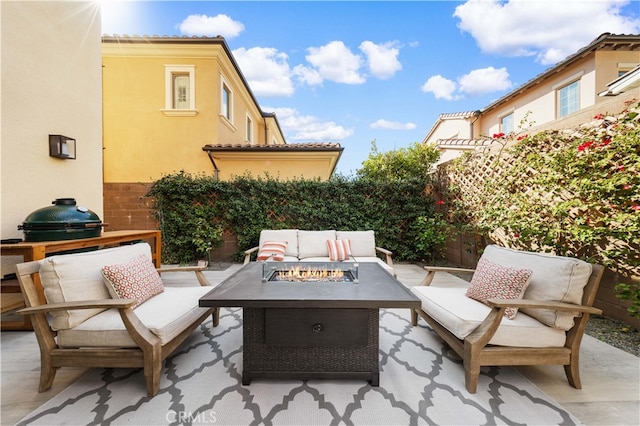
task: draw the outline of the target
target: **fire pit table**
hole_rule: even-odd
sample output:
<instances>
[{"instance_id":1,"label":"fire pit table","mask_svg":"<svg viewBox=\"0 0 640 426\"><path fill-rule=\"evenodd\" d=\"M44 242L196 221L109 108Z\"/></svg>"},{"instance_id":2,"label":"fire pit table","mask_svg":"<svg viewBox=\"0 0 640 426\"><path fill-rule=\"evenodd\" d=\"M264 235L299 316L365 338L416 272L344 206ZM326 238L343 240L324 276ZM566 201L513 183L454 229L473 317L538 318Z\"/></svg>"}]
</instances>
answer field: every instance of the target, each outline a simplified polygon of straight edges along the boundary
<instances>
[{"instance_id":1,"label":"fire pit table","mask_svg":"<svg viewBox=\"0 0 640 426\"><path fill-rule=\"evenodd\" d=\"M373 386L379 386L379 308L420 308L420 301L407 288L377 263L353 263L349 262L321 263L252 262L243 267L198 301L201 307L243 307L243 385L249 385L251 380L259 378L280 379L367 379Z\"/></svg>"}]
</instances>

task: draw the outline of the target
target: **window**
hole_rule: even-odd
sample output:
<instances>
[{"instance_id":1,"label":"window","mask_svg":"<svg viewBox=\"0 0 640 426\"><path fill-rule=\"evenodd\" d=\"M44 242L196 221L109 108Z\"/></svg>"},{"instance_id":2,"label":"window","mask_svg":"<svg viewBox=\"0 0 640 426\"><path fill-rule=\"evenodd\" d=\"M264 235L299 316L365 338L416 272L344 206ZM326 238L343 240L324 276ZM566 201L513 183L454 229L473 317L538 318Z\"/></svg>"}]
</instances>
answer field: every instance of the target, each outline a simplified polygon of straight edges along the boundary
<instances>
[{"instance_id":1,"label":"window","mask_svg":"<svg viewBox=\"0 0 640 426\"><path fill-rule=\"evenodd\" d=\"M505 134L513 133L514 129L514 115L515 114L511 113L507 115L500 118L500 131Z\"/></svg>"},{"instance_id":2,"label":"window","mask_svg":"<svg viewBox=\"0 0 640 426\"><path fill-rule=\"evenodd\" d=\"M635 68L639 64L637 63L629 63L621 62L617 64L618 72L618 77L620 77L624 75Z\"/></svg>"},{"instance_id":3,"label":"window","mask_svg":"<svg viewBox=\"0 0 640 426\"><path fill-rule=\"evenodd\" d=\"M558 116L563 117L575 112L579 109L579 80L577 80L565 86L558 89Z\"/></svg>"},{"instance_id":4,"label":"window","mask_svg":"<svg viewBox=\"0 0 640 426\"><path fill-rule=\"evenodd\" d=\"M246 120L246 139L249 143L253 143L253 122L251 118L247 115Z\"/></svg>"},{"instance_id":5,"label":"window","mask_svg":"<svg viewBox=\"0 0 640 426\"><path fill-rule=\"evenodd\" d=\"M195 115L197 112L195 108L195 66L173 65L165 65L165 108L162 110L165 115L172 116L178 116Z\"/></svg>"},{"instance_id":6,"label":"window","mask_svg":"<svg viewBox=\"0 0 640 426\"><path fill-rule=\"evenodd\" d=\"M179 74L177 73L172 75L173 79L173 88L172 109L188 109L190 105L189 102L189 98L190 82L188 74Z\"/></svg>"},{"instance_id":7,"label":"window","mask_svg":"<svg viewBox=\"0 0 640 426\"><path fill-rule=\"evenodd\" d=\"M233 123L233 93L229 86L223 78L221 81L221 115L226 118L229 122Z\"/></svg>"}]
</instances>

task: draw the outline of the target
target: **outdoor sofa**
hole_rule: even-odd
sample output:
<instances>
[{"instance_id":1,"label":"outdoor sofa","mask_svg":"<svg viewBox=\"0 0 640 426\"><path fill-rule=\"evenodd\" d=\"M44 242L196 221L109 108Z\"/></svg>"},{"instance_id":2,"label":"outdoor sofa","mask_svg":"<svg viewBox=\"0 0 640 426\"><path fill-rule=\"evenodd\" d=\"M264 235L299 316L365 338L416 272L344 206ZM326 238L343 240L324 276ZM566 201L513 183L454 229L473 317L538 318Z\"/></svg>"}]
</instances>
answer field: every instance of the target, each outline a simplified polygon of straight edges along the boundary
<instances>
[{"instance_id":1,"label":"outdoor sofa","mask_svg":"<svg viewBox=\"0 0 640 426\"><path fill-rule=\"evenodd\" d=\"M358 262L376 262L389 272L395 276L391 251L377 246L375 240L375 234L373 230L361 231L311 230L283 229L281 230L262 230L259 239L259 245L245 251L244 264L250 263L253 253L256 253L256 260L294 262L328 262L335 261Z\"/></svg>"}]
</instances>

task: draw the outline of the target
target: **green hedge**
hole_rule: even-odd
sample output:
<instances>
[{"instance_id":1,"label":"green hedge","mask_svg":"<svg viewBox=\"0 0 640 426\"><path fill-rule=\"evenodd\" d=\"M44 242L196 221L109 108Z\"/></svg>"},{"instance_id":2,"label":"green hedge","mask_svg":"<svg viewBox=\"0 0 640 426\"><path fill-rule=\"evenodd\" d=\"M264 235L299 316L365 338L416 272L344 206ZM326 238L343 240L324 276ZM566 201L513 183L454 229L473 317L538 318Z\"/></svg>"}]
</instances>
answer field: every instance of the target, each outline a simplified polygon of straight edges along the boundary
<instances>
[{"instance_id":1,"label":"green hedge","mask_svg":"<svg viewBox=\"0 0 640 426\"><path fill-rule=\"evenodd\" d=\"M443 240L446 224L440 220L435 211L436 201L428 190L431 186L424 180L383 183L365 179L338 177L326 182L307 180L284 181L243 177L227 182L218 181L209 176L194 176L182 172L161 178L154 183L148 195L154 198L156 213L163 235L163 259L169 262L186 263L205 257L208 250L221 246L223 232L232 232L237 235L240 251L237 255L239 260L243 251L258 244L261 229L283 229L292 228L312 230L334 229L339 230L375 230L377 245L392 250L395 260L419 260L433 257L438 243ZM438 224L444 225L440 230Z\"/></svg>"}]
</instances>

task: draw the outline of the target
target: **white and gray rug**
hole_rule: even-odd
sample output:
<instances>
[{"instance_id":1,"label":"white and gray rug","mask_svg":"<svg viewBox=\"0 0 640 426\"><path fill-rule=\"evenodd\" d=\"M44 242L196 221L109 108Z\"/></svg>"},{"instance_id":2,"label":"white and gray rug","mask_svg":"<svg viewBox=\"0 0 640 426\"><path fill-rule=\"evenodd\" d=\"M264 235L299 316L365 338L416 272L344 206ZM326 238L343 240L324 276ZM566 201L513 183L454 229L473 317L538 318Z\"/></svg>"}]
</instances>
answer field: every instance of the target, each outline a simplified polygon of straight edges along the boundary
<instances>
[{"instance_id":1,"label":"white and gray rug","mask_svg":"<svg viewBox=\"0 0 640 426\"><path fill-rule=\"evenodd\" d=\"M519 424L539 425L562 424L579 424L578 420L511 367L484 368L475 394L469 394L464 387L464 374L460 362L441 340L423 322L417 327L410 326L408 310L382 310L380 334L380 387L372 387L364 381L316 380L254 380L250 386L241 386L242 358L242 309L223 309L219 326L212 329L210 321L202 325L165 364L160 391L155 398L147 398L142 370L125 369L93 369L70 387L20 421L18 425L118 425L122 424L145 425L405 425L429 424L446 425Z\"/></svg>"}]
</instances>

